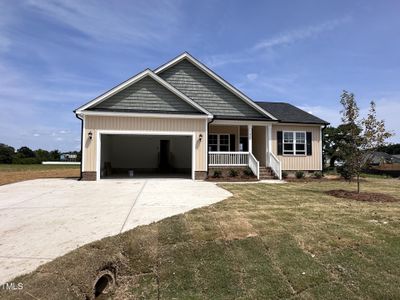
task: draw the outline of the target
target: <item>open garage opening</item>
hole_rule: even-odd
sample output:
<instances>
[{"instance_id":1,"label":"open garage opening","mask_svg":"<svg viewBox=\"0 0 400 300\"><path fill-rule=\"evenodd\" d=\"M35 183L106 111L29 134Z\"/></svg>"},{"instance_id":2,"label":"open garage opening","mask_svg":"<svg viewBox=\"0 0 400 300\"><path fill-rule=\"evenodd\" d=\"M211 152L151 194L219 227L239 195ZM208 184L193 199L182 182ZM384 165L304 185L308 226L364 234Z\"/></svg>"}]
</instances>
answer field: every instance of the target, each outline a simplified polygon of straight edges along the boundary
<instances>
[{"instance_id":1,"label":"open garage opening","mask_svg":"<svg viewBox=\"0 0 400 300\"><path fill-rule=\"evenodd\" d=\"M101 134L100 173L100 178L192 178L192 136L162 135L141 135L119 134Z\"/></svg>"}]
</instances>

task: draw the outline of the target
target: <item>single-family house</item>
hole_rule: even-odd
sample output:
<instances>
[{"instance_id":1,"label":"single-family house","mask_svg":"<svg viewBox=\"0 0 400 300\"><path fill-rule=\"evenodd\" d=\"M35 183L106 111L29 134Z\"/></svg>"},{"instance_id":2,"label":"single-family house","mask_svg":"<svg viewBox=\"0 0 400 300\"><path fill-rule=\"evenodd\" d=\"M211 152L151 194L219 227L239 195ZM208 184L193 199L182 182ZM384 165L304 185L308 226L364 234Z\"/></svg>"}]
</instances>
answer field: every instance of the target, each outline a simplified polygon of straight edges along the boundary
<instances>
[{"instance_id":1,"label":"single-family house","mask_svg":"<svg viewBox=\"0 0 400 300\"><path fill-rule=\"evenodd\" d=\"M196 179L205 179L210 171L219 168L250 168L259 179L271 173L281 179L282 170L292 171L299 170L312 172L322 169L322 130L329 123L288 103L276 102L255 102L191 55L186 52L153 70L147 69L132 77L75 110L76 116L82 120L82 180L97 180L108 177L152 174L152 176L172 176L181 175Z\"/></svg>"}]
</instances>

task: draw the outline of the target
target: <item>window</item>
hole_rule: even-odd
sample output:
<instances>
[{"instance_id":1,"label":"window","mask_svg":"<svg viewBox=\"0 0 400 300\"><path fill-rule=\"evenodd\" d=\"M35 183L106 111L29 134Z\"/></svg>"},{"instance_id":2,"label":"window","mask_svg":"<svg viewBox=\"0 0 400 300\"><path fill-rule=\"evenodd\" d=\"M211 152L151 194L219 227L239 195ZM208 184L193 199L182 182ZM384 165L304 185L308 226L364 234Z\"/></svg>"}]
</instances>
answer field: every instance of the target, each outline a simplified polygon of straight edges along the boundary
<instances>
[{"instance_id":1,"label":"window","mask_svg":"<svg viewBox=\"0 0 400 300\"><path fill-rule=\"evenodd\" d=\"M219 151L229 151L229 135L227 134L219 135Z\"/></svg>"},{"instance_id":2,"label":"window","mask_svg":"<svg viewBox=\"0 0 400 300\"><path fill-rule=\"evenodd\" d=\"M305 132L296 132L295 145L295 154L298 155L305 155L306 153L306 136Z\"/></svg>"},{"instance_id":3,"label":"window","mask_svg":"<svg viewBox=\"0 0 400 300\"><path fill-rule=\"evenodd\" d=\"M305 155L306 153L306 133L304 132L283 132L283 154L286 155Z\"/></svg>"},{"instance_id":4,"label":"window","mask_svg":"<svg viewBox=\"0 0 400 300\"><path fill-rule=\"evenodd\" d=\"M229 134L209 134L208 141L208 149L210 152L215 151L230 151L230 138Z\"/></svg>"},{"instance_id":5,"label":"window","mask_svg":"<svg viewBox=\"0 0 400 300\"><path fill-rule=\"evenodd\" d=\"M214 134L210 134L208 138L208 145L209 151L218 151L218 135Z\"/></svg>"}]
</instances>

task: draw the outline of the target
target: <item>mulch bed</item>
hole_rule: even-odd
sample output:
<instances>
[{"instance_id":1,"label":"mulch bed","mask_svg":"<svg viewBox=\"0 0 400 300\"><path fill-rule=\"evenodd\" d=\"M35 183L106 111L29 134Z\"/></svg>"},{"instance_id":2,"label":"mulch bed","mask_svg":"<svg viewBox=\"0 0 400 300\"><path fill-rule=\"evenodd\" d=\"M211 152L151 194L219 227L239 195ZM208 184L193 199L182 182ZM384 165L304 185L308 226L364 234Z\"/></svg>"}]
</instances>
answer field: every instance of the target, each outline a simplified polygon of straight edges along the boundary
<instances>
[{"instance_id":1,"label":"mulch bed","mask_svg":"<svg viewBox=\"0 0 400 300\"><path fill-rule=\"evenodd\" d=\"M258 181L256 177L250 176L245 176L227 177L210 177L212 176L206 178L207 181L222 182L238 182L247 181L251 182Z\"/></svg>"},{"instance_id":2,"label":"mulch bed","mask_svg":"<svg viewBox=\"0 0 400 300\"><path fill-rule=\"evenodd\" d=\"M341 190L334 190L326 191L325 193L332 196L339 198L343 198L366 202L399 202L400 200L392 196L380 193L374 193L362 192L358 193L355 191L350 191L339 189Z\"/></svg>"},{"instance_id":3,"label":"mulch bed","mask_svg":"<svg viewBox=\"0 0 400 300\"><path fill-rule=\"evenodd\" d=\"M290 177L282 179L288 182L299 183L318 182L336 181L345 182L349 182L343 178L338 176L326 176L321 178L317 178L313 177L309 176L311 177L306 177L298 179L294 177ZM367 180L362 178L360 178L360 182L367 182ZM351 181L351 182L355 182L356 181Z\"/></svg>"}]
</instances>

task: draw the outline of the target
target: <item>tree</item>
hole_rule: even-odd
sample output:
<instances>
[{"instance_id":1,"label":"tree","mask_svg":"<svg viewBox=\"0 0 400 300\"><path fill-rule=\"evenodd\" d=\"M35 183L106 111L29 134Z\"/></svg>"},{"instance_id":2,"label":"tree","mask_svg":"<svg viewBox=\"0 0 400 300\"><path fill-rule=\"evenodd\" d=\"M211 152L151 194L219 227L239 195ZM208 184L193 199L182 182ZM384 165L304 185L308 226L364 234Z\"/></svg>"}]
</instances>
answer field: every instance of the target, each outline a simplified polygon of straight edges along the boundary
<instances>
[{"instance_id":1,"label":"tree","mask_svg":"<svg viewBox=\"0 0 400 300\"><path fill-rule=\"evenodd\" d=\"M339 140L340 142L340 137L339 133L340 131L340 127L338 128L332 127L334 126L330 126L326 128L325 127L324 132L323 147L324 161L323 165L325 166L327 163L328 158L329 160L329 166L330 168L334 168L336 160L340 159L340 154L338 150Z\"/></svg>"},{"instance_id":2,"label":"tree","mask_svg":"<svg viewBox=\"0 0 400 300\"><path fill-rule=\"evenodd\" d=\"M395 155L400 154L400 145L399 143L397 144L391 144L384 146L379 147L377 150L383 152L384 152L391 155Z\"/></svg>"},{"instance_id":3,"label":"tree","mask_svg":"<svg viewBox=\"0 0 400 300\"><path fill-rule=\"evenodd\" d=\"M34 151L33 151L28 147L24 146L20 148L17 151L18 156L22 158L31 158L35 157L35 155Z\"/></svg>"},{"instance_id":4,"label":"tree","mask_svg":"<svg viewBox=\"0 0 400 300\"><path fill-rule=\"evenodd\" d=\"M49 159L52 161L58 161L60 160L60 156L61 154L59 150L53 150L49 152L49 157L50 155Z\"/></svg>"},{"instance_id":5,"label":"tree","mask_svg":"<svg viewBox=\"0 0 400 300\"><path fill-rule=\"evenodd\" d=\"M34 151L36 157L40 162L47 161L50 159L50 153L46 150L40 149L38 149Z\"/></svg>"},{"instance_id":6,"label":"tree","mask_svg":"<svg viewBox=\"0 0 400 300\"><path fill-rule=\"evenodd\" d=\"M8 163L6 164L12 163L12 161L15 150L14 148L5 144L0 143L0 163Z\"/></svg>"},{"instance_id":7,"label":"tree","mask_svg":"<svg viewBox=\"0 0 400 300\"><path fill-rule=\"evenodd\" d=\"M378 120L376 114L376 106L373 100L370 104L370 109L366 118L359 120L359 109L355 99L354 94L344 91L339 102L343 105L342 116L342 121L341 130L339 134L341 137L338 146L339 151L341 156L344 161L344 164L340 171L342 176L349 180L355 177L357 178L357 192L360 192L360 183L359 179L361 171L368 165L373 154L376 149L386 144L386 139L393 135L386 130L384 120Z\"/></svg>"}]
</instances>

